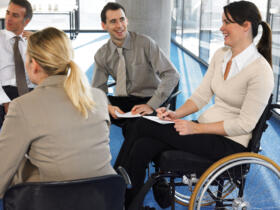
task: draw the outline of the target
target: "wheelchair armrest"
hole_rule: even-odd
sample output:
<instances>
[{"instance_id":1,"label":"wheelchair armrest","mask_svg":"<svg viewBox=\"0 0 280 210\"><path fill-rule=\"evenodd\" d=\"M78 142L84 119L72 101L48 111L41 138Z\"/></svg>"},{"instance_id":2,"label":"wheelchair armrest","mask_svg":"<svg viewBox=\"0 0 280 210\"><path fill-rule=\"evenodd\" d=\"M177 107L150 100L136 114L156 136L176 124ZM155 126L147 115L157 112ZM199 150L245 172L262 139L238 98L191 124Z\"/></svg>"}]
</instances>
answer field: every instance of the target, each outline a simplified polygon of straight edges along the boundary
<instances>
[{"instance_id":1,"label":"wheelchair armrest","mask_svg":"<svg viewBox=\"0 0 280 210\"><path fill-rule=\"evenodd\" d=\"M280 109L280 104L271 104L271 108L274 109Z\"/></svg>"},{"instance_id":2,"label":"wheelchair armrest","mask_svg":"<svg viewBox=\"0 0 280 210\"><path fill-rule=\"evenodd\" d=\"M123 177L125 181L127 188L127 189L131 189L132 187L131 181L129 176L125 169L121 166L120 165L117 169L117 173Z\"/></svg>"}]
</instances>

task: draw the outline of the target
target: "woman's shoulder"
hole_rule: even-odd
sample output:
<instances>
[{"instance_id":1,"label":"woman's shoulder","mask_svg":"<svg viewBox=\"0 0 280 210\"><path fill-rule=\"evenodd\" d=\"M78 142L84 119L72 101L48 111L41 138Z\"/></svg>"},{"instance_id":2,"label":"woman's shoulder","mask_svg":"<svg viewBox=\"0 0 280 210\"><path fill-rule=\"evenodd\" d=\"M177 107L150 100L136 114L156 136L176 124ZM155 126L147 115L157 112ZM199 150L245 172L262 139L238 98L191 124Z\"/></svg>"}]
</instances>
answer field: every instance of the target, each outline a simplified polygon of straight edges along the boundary
<instances>
[{"instance_id":1,"label":"woman's shoulder","mask_svg":"<svg viewBox=\"0 0 280 210\"><path fill-rule=\"evenodd\" d=\"M225 46L218 48L215 53L214 56L215 57L216 57L219 56L217 57L223 56L230 51L230 47L226 46Z\"/></svg>"},{"instance_id":2,"label":"woman's shoulder","mask_svg":"<svg viewBox=\"0 0 280 210\"><path fill-rule=\"evenodd\" d=\"M263 75L265 74L269 76L269 77L273 76L273 71L270 65L265 58L261 55L259 57L246 67L250 69L249 70L253 71L255 76L259 75Z\"/></svg>"},{"instance_id":3,"label":"woman's shoulder","mask_svg":"<svg viewBox=\"0 0 280 210\"><path fill-rule=\"evenodd\" d=\"M244 71L244 78L248 77L253 83L254 84L259 84L267 86L272 91L274 83L274 76L273 71L270 65L267 61L263 56L260 56L254 61L246 67L246 71Z\"/></svg>"},{"instance_id":4,"label":"woman's shoulder","mask_svg":"<svg viewBox=\"0 0 280 210\"><path fill-rule=\"evenodd\" d=\"M257 60L256 58L255 65L259 66L257 65L261 65L261 67L265 70L273 71L272 70L272 68L266 59L265 59L261 54Z\"/></svg>"}]
</instances>

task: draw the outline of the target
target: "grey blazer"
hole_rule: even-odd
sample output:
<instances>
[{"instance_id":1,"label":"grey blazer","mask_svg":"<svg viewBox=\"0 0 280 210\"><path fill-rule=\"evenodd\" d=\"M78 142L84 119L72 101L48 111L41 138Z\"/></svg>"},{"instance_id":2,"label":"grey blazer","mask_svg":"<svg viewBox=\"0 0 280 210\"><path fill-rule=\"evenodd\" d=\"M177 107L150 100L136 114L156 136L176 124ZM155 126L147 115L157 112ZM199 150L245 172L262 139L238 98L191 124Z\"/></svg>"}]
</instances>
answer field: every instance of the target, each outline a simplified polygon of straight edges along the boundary
<instances>
[{"instance_id":1,"label":"grey blazer","mask_svg":"<svg viewBox=\"0 0 280 210\"><path fill-rule=\"evenodd\" d=\"M50 76L31 92L20 97L11 102L0 135L0 197L2 197L4 192L11 183L15 183L27 181L55 181L77 179L98 176L115 173L110 163L111 157L109 145L109 127L110 121L107 106L107 98L101 90L96 89L92 89L92 94L95 105L87 120L75 108L64 91L63 84L65 76L60 75L58 76ZM29 157L25 158L26 152Z\"/></svg>"}]
</instances>

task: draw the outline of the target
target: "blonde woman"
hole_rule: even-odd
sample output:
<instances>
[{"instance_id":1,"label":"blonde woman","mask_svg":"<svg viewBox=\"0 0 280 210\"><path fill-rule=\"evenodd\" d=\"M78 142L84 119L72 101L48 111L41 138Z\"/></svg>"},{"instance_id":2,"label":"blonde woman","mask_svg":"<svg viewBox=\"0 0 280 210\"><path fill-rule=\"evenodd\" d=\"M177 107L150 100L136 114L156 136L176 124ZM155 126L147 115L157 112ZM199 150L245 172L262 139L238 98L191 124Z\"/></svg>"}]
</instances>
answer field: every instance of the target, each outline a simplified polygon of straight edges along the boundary
<instances>
[{"instance_id":1,"label":"blonde woman","mask_svg":"<svg viewBox=\"0 0 280 210\"><path fill-rule=\"evenodd\" d=\"M69 40L65 33L55 28L47 28L33 34L29 37L27 50L26 67L30 80L38 86L31 92L12 101L0 134L0 198L11 182L15 183L27 181L54 181L78 179L115 173L110 164L111 156L109 146L109 119L106 96L102 91L90 87L85 76L73 61L73 51ZM28 160L24 157L28 153Z\"/></svg>"}]
</instances>

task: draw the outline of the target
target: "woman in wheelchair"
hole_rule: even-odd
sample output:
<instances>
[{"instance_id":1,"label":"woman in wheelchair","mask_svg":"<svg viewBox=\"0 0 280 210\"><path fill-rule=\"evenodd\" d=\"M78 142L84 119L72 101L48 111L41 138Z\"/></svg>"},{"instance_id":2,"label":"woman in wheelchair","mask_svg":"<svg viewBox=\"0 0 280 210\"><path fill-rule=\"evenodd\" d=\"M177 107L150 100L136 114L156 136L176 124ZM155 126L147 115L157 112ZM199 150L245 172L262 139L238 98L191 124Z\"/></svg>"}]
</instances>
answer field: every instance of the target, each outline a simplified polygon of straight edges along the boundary
<instances>
[{"instance_id":1,"label":"woman in wheelchair","mask_svg":"<svg viewBox=\"0 0 280 210\"><path fill-rule=\"evenodd\" d=\"M26 62L26 67L30 80L38 86L31 92L11 102L0 136L0 198L9 185L27 181L60 181L86 178L116 173L110 165L111 156L109 146L109 119L106 96L102 91L90 87L86 77L73 61L73 52L70 41L65 33L55 28L48 28L30 35L28 42Z\"/></svg>"},{"instance_id":2,"label":"woman in wheelchair","mask_svg":"<svg viewBox=\"0 0 280 210\"><path fill-rule=\"evenodd\" d=\"M127 191L127 204L131 201L143 185L145 177L145 170L149 162L151 161L164 151L177 149L181 150L202 156L211 160L217 160L223 157L231 154L245 151L252 134L252 131L265 108L273 89L274 80L271 65L271 32L270 28L266 22L262 21L260 13L258 9L253 3L246 1L240 1L228 4L224 8L224 12L222 16L222 25L220 29L223 34L225 47L217 50L211 61L206 74L202 82L192 95L180 108L175 111L170 111L165 108L161 108L157 109L157 114L160 119L175 122L172 124L163 125L144 119L138 120L135 132L134 143L131 147L121 165L126 169L131 178L133 188ZM199 116L197 122L180 119L202 109L210 100L213 95L215 98L215 104ZM262 26L263 31L260 39L256 47L253 41L257 35L259 26Z\"/></svg>"}]
</instances>

